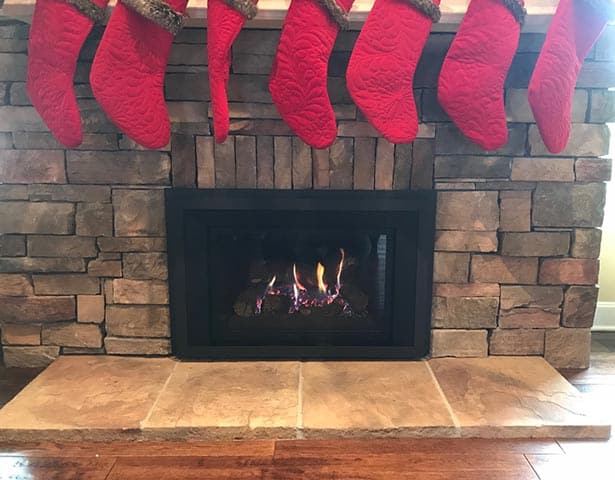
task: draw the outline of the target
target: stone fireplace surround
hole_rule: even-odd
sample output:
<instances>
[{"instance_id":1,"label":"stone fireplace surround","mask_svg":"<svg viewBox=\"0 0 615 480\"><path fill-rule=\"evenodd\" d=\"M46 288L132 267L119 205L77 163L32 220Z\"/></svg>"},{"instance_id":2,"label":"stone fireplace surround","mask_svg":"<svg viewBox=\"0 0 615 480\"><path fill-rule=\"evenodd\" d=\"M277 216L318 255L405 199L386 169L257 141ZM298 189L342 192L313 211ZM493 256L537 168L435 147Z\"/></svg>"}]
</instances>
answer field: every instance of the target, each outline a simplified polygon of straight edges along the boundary
<instances>
[{"instance_id":1,"label":"stone fireplace surround","mask_svg":"<svg viewBox=\"0 0 615 480\"><path fill-rule=\"evenodd\" d=\"M583 65L574 99L572 136L567 150L558 156L549 155L539 137L527 103L526 89L544 34L524 33L507 82L506 105L509 122L509 143L498 152L484 152L465 140L438 106L435 91L439 68L454 34L433 32L425 49L415 79L415 92L421 121L419 137L413 144L393 145L380 138L353 105L344 86L344 72L357 32L340 33L330 64L329 90L339 123L339 138L329 150L313 150L297 139L279 117L267 89L268 75L280 30L243 30L233 49L233 71L229 85L231 135L225 144L214 145L210 127L204 29L182 30L173 47L165 88L174 131L170 145L160 151L145 151L117 131L97 106L87 83L89 68L101 31L96 29L82 53L75 78L85 128L84 144L77 150L64 150L55 142L30 104L24 88L28 25L6 20L0 22L0 180L0 321L3 361L10 366L46 366L60 354L170 355L169 318L163 190L170 187L298 189L437 189L437 204L431 356L482 357L489 355L543 356L555 367L588 366L590 333L597 294L598 258L606 182L610 177L610 161L599 157L608 153L608 131L605 123L615 117L613 94L606 89L615 84L615 55L608 45L615 33L610 26Z\"/></svg>"}]
</instances>

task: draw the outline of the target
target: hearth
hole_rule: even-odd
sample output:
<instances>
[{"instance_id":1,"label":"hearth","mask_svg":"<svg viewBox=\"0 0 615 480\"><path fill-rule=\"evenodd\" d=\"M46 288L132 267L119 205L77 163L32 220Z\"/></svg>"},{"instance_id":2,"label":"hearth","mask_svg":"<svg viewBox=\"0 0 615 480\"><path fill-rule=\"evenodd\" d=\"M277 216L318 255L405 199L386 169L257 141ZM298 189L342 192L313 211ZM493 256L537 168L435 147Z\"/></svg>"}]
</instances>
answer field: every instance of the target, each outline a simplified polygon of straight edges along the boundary
<instances>
[{"instance_id":1,"label":"hearth","mask_svg":"<svg viewBox=\"0 0 615 480\"><path fill-rule=\"evenodd\" d=\"M435 193L430 191L406 192L217 190L171 189L166 191L166 206L173 351L178 357L212 359L270 358L417 358L428 354L432 280Z\"/></svg>"}]
</instances>

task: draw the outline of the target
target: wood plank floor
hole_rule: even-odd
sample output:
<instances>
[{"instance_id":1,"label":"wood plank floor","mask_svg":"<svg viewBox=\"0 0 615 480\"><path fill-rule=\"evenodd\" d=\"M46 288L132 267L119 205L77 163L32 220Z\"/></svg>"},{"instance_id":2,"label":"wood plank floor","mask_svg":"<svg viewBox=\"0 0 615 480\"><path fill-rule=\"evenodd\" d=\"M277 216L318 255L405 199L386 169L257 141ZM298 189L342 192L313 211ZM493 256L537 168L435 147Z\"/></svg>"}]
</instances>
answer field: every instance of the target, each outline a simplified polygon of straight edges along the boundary
<instances>
[{"instance_id":1,"label":"wood plank floor","mask_svg":"<svg viewBox=\"0 0 615 480\"><path fill-rule=\"evenodd\" d=\"M229 479L292 480L299 479L356 480L615 480L615 441L497 440L465 439L428 439L422 440L400 439L364 440L334 440L207 442L164 442L56 443L46 442L14 445L0 444L0 480L146 480L156 479L189 480ZM592 366L588 371L564 371L565 376L578 388L588 393L599 407L611 412L615 423L615 334L594 336ZM14 370L0 369L0 405L6 402L37 374L37 370Z\"/></svg>"}]
</instances>

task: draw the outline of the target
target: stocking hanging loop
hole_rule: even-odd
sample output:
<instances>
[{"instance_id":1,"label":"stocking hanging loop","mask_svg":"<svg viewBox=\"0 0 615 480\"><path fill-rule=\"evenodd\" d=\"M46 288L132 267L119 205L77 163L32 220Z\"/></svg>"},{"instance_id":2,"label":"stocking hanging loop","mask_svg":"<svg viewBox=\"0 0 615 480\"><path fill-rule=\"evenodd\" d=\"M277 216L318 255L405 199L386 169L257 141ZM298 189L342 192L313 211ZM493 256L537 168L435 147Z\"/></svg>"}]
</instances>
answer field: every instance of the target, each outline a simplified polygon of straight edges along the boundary
<instances>
[{"instance_id":1,"label":"stocking hanging loop","mask_svg":"<svg viewBox=\"0 0 615 480\"><path fill-rule=\"evenodd\" d=\"M441 17L441 12L439 6L430 0L406 0L408 3L424 14L431 19L433 23L438 23Z\"/></svg>"},{"instance_id":2,"label":"stocking hanging loop","mask_svg":"<svg viewBox=\"0 0 615 480\"><path fill-rule=\"evenodd\" d=\"M253 19L257 15L258 11L256 4L251 0L223 0L226 4L235 10L242 14L249 20Z\"/></svg>"},{"instance_id":3,"label":"stocking hanging loop","mask_svg":"<svg viewBox=\"0 0 615 480\"><path fill-rule=\"evenodd\" d=\"M100 7L90 0L66 0L66 2L74 7L75 9L95 23L103 23L105 16L105 9Z\"/></svg>"},{"instance_id":4,"label":"stocking hanging loop","mask_svg":"<svg viewBox=\"0 0 615 480\"><path fill-rule=\"evenodd\" d=\"M172 34L177 35L182 28L184 23L184 16L176 12L166 3L161 0L122 0L122 3L132 10L141 15Z\"/></svg>"},{"instance_id":5,"label":"stocking hanging loop","mask_svg":"<svg viewBox=\"0 0 615 480\"><path fill-rule=\"evenodd\" d=\"M319 0L319 2L326 8L328 12L338 25L340 29L344 30L348 29L349 25L348 13L343 8L339 6L336 0Z\"/></svg>"},{"instance_id":6,"label":"stocking hanging loop","mask_svg":"<svg viewBox=\"0 0 615 480\"><path fill-rule=\"evenodd\" d=\"M513 16L517 22L521 25L523 25L527 12L524 6L517 0L503 0L504 5L506 6Z\"/></svg>"}]
</instances>

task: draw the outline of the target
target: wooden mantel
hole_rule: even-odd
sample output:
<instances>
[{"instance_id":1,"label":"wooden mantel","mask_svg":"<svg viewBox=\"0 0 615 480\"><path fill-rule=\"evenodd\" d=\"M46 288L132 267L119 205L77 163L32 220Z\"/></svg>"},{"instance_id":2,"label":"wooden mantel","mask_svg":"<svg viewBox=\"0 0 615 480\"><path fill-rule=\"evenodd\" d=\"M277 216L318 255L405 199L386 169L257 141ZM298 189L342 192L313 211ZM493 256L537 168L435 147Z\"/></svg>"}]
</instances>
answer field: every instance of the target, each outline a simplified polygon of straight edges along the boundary
<instances>
[{"instance_id":1,"label":"wooden mantel","mask_svg":"<svg viewBox=\"0 0 615 480\"><path fill-rule=\"evenodd\" d=\"M280 28L291 0L259 0L259 15L252 21L248 22L247 27L258 28ZM534 0L526 3L528 12L523 31L528 32L545 32L558 2L558 0ZM442 17L440 23L433 25L433 31L455 31L465 13L469 0L443 0L441 5ZM0 15L7 17L28 21L32 16L35 0L4 0ZM188 26L203 26L207 15L206 0L189 0L188 7ZM351 11L351 29L359 29L369 13L374 0L356 0ZM112 0L108 8L112 9L116 0Z\"/></svg>"}]
</instances>

